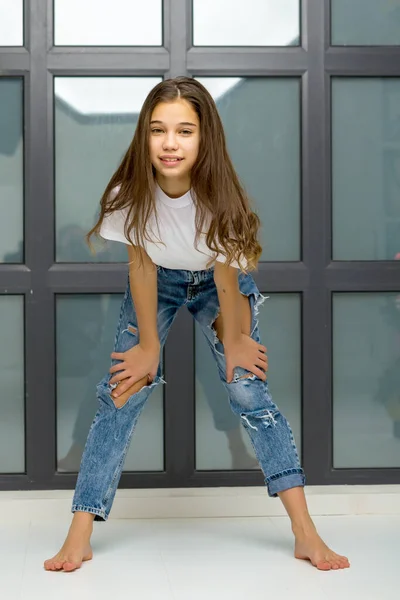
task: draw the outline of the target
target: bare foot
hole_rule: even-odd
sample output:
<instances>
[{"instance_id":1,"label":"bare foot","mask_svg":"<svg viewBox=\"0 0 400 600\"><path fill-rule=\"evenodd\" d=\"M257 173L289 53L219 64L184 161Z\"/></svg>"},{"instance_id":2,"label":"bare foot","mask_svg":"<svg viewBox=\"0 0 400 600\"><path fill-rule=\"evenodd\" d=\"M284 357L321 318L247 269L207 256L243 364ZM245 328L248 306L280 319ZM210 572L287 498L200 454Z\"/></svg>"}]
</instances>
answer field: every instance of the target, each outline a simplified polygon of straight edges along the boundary
<instances>
[{"instance_id":1,"label":"bare foot","mask_svg":"<svg viewBox=\"0 0 400 600\"><path fill-rule=\"evenodd\" d=\"M294 531L295 537L295 557L299 559L308 560L319 570L325 570L349 568L350 564L347 557L341 556L332 551L323 541L318 534L316 530L312 529L306 532L298 530Z\"/></svg>"},{"instance_id":2,"label":"bare foot","mask_svg":"<svg viewBox=\"0 0 400 600\"><path fill-rule=\"evenodd\" d=\"M59 553L52 558L44 562L44 568L49 571L73 571L80 568L83 561L87 561L92 559L93 555L92 549L90 545L90 539L93 529L93 523L94 515L82 512L75 512L73 520L66 539Z\"/></svg>"}]
</instances>

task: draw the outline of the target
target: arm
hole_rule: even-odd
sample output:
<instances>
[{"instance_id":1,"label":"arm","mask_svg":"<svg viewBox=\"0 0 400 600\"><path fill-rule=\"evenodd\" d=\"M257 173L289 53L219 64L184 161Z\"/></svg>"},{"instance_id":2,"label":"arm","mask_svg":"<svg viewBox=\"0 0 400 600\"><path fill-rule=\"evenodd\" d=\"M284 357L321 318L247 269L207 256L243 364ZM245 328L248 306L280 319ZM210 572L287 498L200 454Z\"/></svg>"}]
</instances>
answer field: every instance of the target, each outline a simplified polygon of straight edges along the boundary
<instances>
[{"instance_id":1,"label":"arm","mask_svg":"<svg viewBox=\"0 0 400 600\"><path fill-rule=\"evenodd\" d=\"M133 246L128 246L130 290L136 313L140 340L138 344L123 353L113 352L110 357L119 362L112 366L109 371L113 375L109 382L111 384L118 384L118 388L111 393L114 398L121 396L135 384L153 380L156 374L159 362L160 343L157 328L157 271L155 265L143 249ZM140 257L141 253L143 257L143 265L140 264Z\"/></svg>"},{"instance_id":2,"label":"arm","mask_svg":"<svg viewBox=\"0 0 400 600\"><path fill-rule=\"evenodd\" d=\"M223 333L224 339L220 340L225 344L229 344L240 340L241 334L241 325L242 321L240 292L239 288L238 277L239 270L234 267L228 266L223 263L216 261L214 271L214 279L217 290L220 307L223 323Z\"/></svg>"},{"instance_id":3,"label":"arm","mask_svg":"<svg viewBox=\"0 0 400 600\"><path fill-rule=\"evenodd\" d=\"M226 379L229 384L232 380L235 367L241 367L265 381L268 362L266 355L266 348L251 338L249 334L243 333L242 329L243 319L242 309L243 305L238 280L238 270L217 261L214 271L214 279L216 286L221 310L223 343L226 362Z\"/></svg>"},{"instance_id":4,"label":"arm","mask_svg":"<svg viewBox=\"0 0 400 600\"><path fill-rule=\"evenodd\" d=\"M157 328L157 271L156 267L144 249L129 244L128 249L130 287L132 298L137 316L140 339L140 344L142 348L154 349L160 346ZM143 258L143 265L140 264L140 254Z\"/></svg>"}]
</instances>

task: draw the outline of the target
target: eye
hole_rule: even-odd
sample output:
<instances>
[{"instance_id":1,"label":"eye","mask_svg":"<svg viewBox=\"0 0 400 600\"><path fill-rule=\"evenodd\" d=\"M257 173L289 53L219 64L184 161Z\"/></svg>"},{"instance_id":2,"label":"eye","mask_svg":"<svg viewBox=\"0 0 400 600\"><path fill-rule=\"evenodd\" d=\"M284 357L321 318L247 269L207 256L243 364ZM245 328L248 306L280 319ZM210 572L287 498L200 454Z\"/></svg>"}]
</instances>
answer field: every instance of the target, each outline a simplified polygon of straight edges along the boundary
<instances>
[{"instance_id":1,"label":"eye","mask_svg":"<svg viewBox=\"0 0 400 600\"><path fill-rule=\"evenodd\" d=\"M154 128L150 130L152 131L150 132L155 133L159 133L163 131L159 128Z\"/></svg>"},{"instance_id":2,"label":"eye","mask_svg":"<svg viewBox=\"0 0 400 600\"><path fill-rule=\"evenodd\" d=\"M189 135L193 133L191 130L182 130L181 133L185 135Z\"/></svg>"}]
</instances>

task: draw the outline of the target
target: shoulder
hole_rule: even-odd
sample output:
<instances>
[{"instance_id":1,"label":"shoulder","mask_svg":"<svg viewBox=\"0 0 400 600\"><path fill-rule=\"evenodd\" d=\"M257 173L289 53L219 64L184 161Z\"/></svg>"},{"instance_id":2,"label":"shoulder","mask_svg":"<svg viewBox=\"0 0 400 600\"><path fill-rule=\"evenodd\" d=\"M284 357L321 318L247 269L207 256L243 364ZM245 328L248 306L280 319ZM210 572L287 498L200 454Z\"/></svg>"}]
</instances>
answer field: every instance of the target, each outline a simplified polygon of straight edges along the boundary
<instances>
[{"instance_id":1,"label":"shoulder","mask_svg":"<svg viewBox=\"0 0 400 600\"><path fill-rule=\"evenodd\" d=\"M121 188L121 185L119 184L113 188L109 194L108 199L109 202L112 202L117 196Z\"/></svg>"}]
</instances>

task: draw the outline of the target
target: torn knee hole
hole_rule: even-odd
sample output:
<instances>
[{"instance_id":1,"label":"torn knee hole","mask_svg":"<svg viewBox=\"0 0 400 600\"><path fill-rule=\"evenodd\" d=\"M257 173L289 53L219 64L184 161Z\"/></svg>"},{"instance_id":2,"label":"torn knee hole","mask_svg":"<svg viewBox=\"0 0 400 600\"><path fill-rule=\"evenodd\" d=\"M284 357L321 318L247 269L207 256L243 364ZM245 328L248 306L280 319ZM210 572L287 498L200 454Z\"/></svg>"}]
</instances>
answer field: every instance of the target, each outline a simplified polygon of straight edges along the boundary
<instances>
[{"instance_id":1,"label":"torn knee hole","mask_svg":"<svg viewBox=\"0 0 400 600\"><path fill-rule=\"evenodd\" d=\"M268 410L258 414L256 413L253 414L249 413L246 414L244 413L241 414L241 419L252 429L258 431L258 427L254 424L260 421L266 427L270 427L271 425L276 426L277 422L275 418L278 414L278 412L270 411L272 410ZM252 420L253 424L250 422Z\"/></svg>"},{"instance_id":2,"label":"torn knee hole","mask_svg":"<svg viewBox=\"0 0 400 600\"><path fill-rule=\"evenodd\" d=\"M255 374L251 372L245 373L242 375L237 374L239 373L234 372L233 378L230 383L237 383L241 381L254 381L258 379L258 378Z\"/></svg>"},{"instance_id":3,"label":"torn knee hole","mask_svg":"<svg viewBox=\"0 0 400 600\"><path fill-rule=\"evenodd\" d=\"M164 384L166 383L165 379L161 376L156 376L150 383L146 377L135 384L130 388L119 396L114 398L112 394L114 390L119 385L111 385L110 387L111 389L110 396L116 408L122 408L129 400L133 396L137 395L141 392L147 388L152 388L160 383Z\"/></svg>"},{"instance_id":4,"label":"torn knee hole","mask_svg":"<svg viewBox=\"0 0 400 600\"><path fill-rule=\"evenodd\" d=\"M121 333L123 333L127 332L131 333L131 334L136 336L138 334L138 330L137 327L131 324L128 324L127 328L122 331Z\"/></svg>"},{"instance_id":5,"label":"torn knee hole","mask_svg":"<svg viewBox=\"0 0 400 600\"><path fill-rule=\"evenodd\" d=\"M217 325L216 327L217 321L220 315L218 310L217 314L212 322L210 326L210 328L213 334L213 338L214 346L218 343L221 343L219 337L218 338Z\"/></svg>"}]
</instances>

